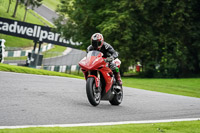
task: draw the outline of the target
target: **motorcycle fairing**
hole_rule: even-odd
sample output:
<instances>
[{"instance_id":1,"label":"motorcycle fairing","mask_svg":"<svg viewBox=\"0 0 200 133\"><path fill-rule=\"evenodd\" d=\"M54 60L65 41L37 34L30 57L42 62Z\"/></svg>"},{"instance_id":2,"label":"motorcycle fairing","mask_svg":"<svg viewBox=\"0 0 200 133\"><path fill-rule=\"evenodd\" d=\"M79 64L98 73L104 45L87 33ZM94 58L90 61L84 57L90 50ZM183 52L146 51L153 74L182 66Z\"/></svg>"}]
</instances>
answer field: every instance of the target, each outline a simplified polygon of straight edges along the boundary
<instances>
[{"instance_id":1,"label":"motorcycle fairing","mask_svg":"<svg viewBox=\"0 0 200 133\"><path fill-rule=\"evenodd\" d=\"M87 71L92 70L97 70L99 66L105 67L103 66L106 65L106 64L103 59L103 58L98 57L100 56L89 56L91 57L86 57L81 60L79 64L82 68L83 69Z\"/></svg>"},{"instance_id":2,"label":"motorcycle fairing","mask_svg":"<svg viewBox=\"0 0 200 133\"><path fill-rule=\"evenodd\" d=\"M112 77L110 73L112 73L112 70L110 68L106 67L102 68L99 70L102 74L105 80L106 84L105 88L106 92L107 93L110 89L111 88L113 83L113 78L115 77Z\"/></svg>"}]
</instances>

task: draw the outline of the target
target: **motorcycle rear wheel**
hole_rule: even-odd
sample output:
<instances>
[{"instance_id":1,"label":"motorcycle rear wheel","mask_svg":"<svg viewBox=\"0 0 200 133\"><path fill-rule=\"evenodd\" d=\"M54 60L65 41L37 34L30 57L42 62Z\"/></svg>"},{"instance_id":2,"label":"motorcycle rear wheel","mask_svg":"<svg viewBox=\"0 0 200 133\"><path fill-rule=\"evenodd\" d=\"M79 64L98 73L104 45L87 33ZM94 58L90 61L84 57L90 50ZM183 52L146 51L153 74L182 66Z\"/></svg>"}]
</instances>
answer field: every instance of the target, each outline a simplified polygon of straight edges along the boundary
<instances>
[{"instance_id":1,"label":"motorcycle rear wheel","mask_svg":"<svg viewBox=\"0 0 200 133\"><path fill-rule=\"evenodd\" d=\"M95 106L99 105L101 98L101 94L100 90L96 87L95 80L93 77L91 77L87 79L86 86L86 91L88 99L91 105Z\"/></svg>"},{"instance_id":2,"label":"motorcycle rear wheel","mask_svg":"<svg viewBox=\"0 0 200 133\"><path fill-rule=\"evenodd\" d=\"M111 99L109 101L111 105L116 105L116 106L120 104L121 104L121 103L123 99L123 89L121 86L121 90L117 92L115 92L114 97Z\"/></svg>"}]
</instances>

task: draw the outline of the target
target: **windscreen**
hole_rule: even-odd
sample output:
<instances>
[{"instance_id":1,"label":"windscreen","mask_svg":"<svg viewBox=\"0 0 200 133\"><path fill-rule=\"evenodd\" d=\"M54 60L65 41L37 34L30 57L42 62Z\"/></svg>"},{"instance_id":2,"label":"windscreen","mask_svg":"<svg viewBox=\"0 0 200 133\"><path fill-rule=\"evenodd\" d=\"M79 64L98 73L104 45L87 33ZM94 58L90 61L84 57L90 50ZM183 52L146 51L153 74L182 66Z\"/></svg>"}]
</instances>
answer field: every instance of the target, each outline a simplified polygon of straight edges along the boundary
<instances>
[{"instance_id":1,"label":"windscreen","mask_svg":"<svg viewBox=\"0 0 200 133\"><path fill-rule=\"evenodd\" d=\"M102 52L96 51L90 51L89 53L88 51L87 57L96 56L97 56Z\"/></svg>"}]
</instances>

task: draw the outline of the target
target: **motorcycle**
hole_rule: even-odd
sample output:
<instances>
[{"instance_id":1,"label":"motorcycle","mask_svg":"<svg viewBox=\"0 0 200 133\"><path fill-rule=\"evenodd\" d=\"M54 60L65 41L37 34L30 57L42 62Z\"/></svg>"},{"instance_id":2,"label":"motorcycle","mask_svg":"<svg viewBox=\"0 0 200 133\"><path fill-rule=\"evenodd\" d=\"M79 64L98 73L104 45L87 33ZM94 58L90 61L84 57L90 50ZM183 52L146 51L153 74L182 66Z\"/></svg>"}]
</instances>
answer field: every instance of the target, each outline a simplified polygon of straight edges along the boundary
<instances>
[{"instance_id":1,"label":"motorcycle","mask_svg":"<svg viewBox=\"0 0 200 133\"><path fill-rule=\"evenodd\" d=\"M123 88L117 84L115 77L112 71L109 67L109 61L105 58L103 57L103 53L94 50L87 53L87 56L82 59L79 63L79 67L80 66L82 71L84 74L86 82L86 91L87 97L91 105L95 106L99 105L100 101L103 100L107 100L109 101L111 105L117 105L121 104L123 97ZM121 61L118 59L114 60L114 61L118 68L120 67Z\"/></svg>"}]
</instances>

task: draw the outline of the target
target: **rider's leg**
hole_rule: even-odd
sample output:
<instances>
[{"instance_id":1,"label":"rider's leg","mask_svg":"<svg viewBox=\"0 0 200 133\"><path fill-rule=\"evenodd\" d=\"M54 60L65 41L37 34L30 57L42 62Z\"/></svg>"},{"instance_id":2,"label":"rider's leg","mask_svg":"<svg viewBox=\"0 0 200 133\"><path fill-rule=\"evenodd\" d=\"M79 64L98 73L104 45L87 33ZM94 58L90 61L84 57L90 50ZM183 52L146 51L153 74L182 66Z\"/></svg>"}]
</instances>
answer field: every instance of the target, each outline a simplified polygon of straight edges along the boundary
<instances>
[{"instance_id":1,"label":"rider's leg","mask_svg":"<svg viewBox=\"0 0 200 133\"><path fill-rule=\"evenodd\" d=\"M118 72L113 73L115 74L115 77L117 81L118 85L122 86L122 82L119 70Z\"/></svg>"},{"instance_id":2,"label":"rider's leg","mask_svg":"<svg viewBox=\"0 0 200 133\"><path fill-rule=\"evenodd\" d=\"M122 82L120 74L119 69L114 62L111 62L110 65L110 67L113 72L115 76L116 82L117 80L118 85L122 86Z\"/></svg>"}]
</instances>

